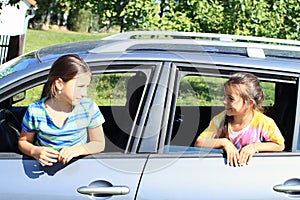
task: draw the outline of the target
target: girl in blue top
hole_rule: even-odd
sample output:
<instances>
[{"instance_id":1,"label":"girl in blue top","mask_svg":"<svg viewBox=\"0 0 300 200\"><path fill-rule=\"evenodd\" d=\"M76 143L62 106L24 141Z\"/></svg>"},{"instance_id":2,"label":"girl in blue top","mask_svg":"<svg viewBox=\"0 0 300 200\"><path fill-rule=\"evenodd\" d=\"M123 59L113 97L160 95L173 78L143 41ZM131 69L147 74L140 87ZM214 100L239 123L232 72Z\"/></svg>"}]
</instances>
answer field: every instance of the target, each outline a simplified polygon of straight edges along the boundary
<instances>
[{"instance_id":1,"label":"girl in blue top","mask_svg":"<svg viewBox=\"0 0 300 200\"><path fill-rule=\"evenodd\" d=\"M64 164L68 163L73 158L82 155L94 154L103 151L105 146L104 134L102 126L105 120L97 105L91 100L86 98L87 94L87 89L91 80L91 73L87 64L77 55L72 54L65 55L57 59L53 64L49 74L47 82L44 87L41 101L32 103L29 107L23 119L21 135L19 139L19 149L25 154L33 157L43 165L51 166L58 161Z\"/></svg>"}]
</instances>

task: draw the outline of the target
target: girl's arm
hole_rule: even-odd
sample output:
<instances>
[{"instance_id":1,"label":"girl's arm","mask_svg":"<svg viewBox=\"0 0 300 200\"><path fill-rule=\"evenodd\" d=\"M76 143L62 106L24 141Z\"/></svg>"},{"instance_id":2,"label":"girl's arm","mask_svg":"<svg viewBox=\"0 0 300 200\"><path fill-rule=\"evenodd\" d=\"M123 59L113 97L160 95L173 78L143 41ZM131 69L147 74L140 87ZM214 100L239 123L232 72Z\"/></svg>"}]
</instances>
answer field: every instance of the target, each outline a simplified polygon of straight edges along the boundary
<instances>
[{"instance_id":1,"label":"girl's arm","mask_svg":"<svg viewBox=\"0 0 300 200\"><path fill-rule=\"evenodd\" d=\"M284 150L285 146L284 144L280 144L273 142L257 142L248 145L242 148L240 152L240 165L249 164L251 160L253 155L258 152L273 152L280 151Z\"/></svg>"},{"instance_id":2,"label":"girl's arm","mask_svg":"<svg viewBox=\"0 0 300 200\"><path fill-rule=\"evenodd\" d=\"M219 148L224 149L227 155L227 163L232 166L238 166L240 157L238 149L234 146L232 142L226 138L217 138L213 139L209 138L202 138L199 136L196 141L195 144L196 147L213 148Z\"/></svg>"},{"instance_id":3,"label":"girl's arm","mask_svg":"<svg viewBox=\"0 0 300 200\"><path fill-rule=\"evenodd\" d=\"M279 144L274 142L270 142L266 141L268 142L257 142L252 144L254 149L257 151L255 152L270 152L283 151L285 147L285 145L283 144Z\"/></svg>"},{"instance_id":4,"label":"girl's arm","mask_svg":"<svg viewBox=\"0 0 300 200\"><path fill-rule=\"evenodd\" d=\"M23 130L22 129L18 142L18 144L20 151L27 155L32 157L39 161L41 164L45 165L50 166L57 162L57 160L59 152L47 147L41 147L33 145L34 138L35 134L34 133L30 133Z\"/></svg>"},{"instance_id":5,"label":"girl's arm","mask_svg":"<svg viewBox=\"0 0 300 200\"><path fill-rule=\"evenodd\" d=\"M64 164L68 163L72 158L82 155L86 155L98 153L104 151L105 146L105 142L104 133L102 125L99 126L95 128L88 129L89 139L90 141L87 143L82 145L69 147L65 147L61 150L59 155L58 160Z\"/></svg>"},{"instance_id":6,"label":"girl's arm","mask_svg":"<svg viewBox=\"0 0 300 200\"><path fill-rule=\"evenodd\" d=\"M29 156L32 156L32 150L34 147L33 143L34 139L34 135L36 134L33 133L25 132L23 129L21 132L20 138L19 136L18 144L20 151Z\"/></svg>"},{"instance_id":7,"label":"girl's arm","mask_svg":"<svg viewBox=\"0 0 300 200\"><path fill-rule=\"evenodd\" d=\"M84 146L84 150L82 154L80 155L85 155L98 153L104 151L105 147L105 140L104 133L102 125L99 126L88 130L89 136L90 141L86 144L82 145L83 148Z\"/></svg>"},{"instance_id":8,"label":"girl's arm","mask_svg":"<svg viewBox=\"0 0 300 200\"><path fill-rule=\"evenodd\" d=\"M209 138L202 138L199 136L196 141L195 144L196 147L211 148L219 148L226 149L227 146L233 145L231 141L230 141L226 138L217 138L213 139Z\"/></svg>"}]
</instances>

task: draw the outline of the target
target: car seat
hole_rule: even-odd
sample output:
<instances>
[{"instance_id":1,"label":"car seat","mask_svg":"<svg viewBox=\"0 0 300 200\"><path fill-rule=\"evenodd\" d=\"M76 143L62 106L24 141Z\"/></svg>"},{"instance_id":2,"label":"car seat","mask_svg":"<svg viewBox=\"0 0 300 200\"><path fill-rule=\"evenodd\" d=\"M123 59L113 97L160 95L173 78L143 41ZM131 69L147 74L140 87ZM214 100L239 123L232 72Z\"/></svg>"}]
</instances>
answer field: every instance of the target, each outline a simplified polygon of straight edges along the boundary
<instances>
[{"instance_id":1,"label":"car seat","mask_svg":"<svg viewBox=\"0 0 300 200\"><path fill-rule=\"evenodd\" d=\"M20 134L21 124L17 118L16 118L12 112L7 109L0 109L0 152L13 152L20 153L18 146L18 141Z\"/></svg>"}]
</instances>

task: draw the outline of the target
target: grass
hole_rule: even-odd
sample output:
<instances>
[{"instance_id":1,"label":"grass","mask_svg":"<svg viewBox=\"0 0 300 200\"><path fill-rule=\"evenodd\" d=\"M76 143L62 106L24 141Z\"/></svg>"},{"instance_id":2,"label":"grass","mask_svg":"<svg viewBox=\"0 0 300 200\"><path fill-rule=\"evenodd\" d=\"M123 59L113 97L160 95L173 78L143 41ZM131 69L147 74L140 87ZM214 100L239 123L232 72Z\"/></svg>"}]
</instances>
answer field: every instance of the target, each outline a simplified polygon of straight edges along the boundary
<instances>
[{"instance_id":1,"label":"grass","mask_svg":"<svg viewBox=\"0 0 300 200\"><path fill-rule=\"evenodd\" d=\"M110 35L114 33L99 33L95 34L89 33L81 33L62 30L38 30L28 29L26 35L26 40L24 53L27 53L31 51L36 50L43 47L58 44L72 42L87 40L97 40Z\"/></svg>"}]
</instances>

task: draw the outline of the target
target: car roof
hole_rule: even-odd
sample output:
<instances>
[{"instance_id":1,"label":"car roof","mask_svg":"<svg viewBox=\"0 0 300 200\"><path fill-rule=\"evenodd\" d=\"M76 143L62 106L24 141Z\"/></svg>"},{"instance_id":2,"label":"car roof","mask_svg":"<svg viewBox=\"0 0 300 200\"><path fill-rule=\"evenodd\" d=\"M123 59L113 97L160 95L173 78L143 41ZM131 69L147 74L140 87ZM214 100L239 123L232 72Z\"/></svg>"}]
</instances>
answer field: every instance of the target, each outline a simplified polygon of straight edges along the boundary
<instances>
[{"instance_id":1,"label":"car roof","mask_svg":"<svg viewBox=\"0 0 300 200\"><path fill-rule=\"evenodd\" d=\"M112 45L108 48L95 49L94 52L98 52L103 51L103 52L114 51L125 51L135 45L148 45L148 49L153 45L158 46L162 49L162 45L167 44L166 49L173 44L186 45L175 48L171 48L170 50L175 50L180 51L191 50L196 51L195 47L191 49L187 48L189 45L218 47L219 48L210 49L210 51L219 50L220 47L223 47L223 51L233 52L232 50L245 49L247 56L251 57L264 58L272 52L274 56L300 56L300 41L288 40L271 38L233 35L210 33L184 32L155 31L135 31L131 32L126 32L112 35L102 39L107 41L112 40L116 40L120 41L117 48ZM285 54L284 51L291 51L295 54Z\"/></svg>"},{"instance_id":2,"label":"car roof","mask_svg":"<svg viewBox=\"0 0 300 200\"><path fill-rule=\"evenodd\" d=\"M76 53L85 56L94 54L101 55L105 54L106 58L120 56L125 60L127 55L132 59L144 59L146 54L149 60L162 59L171 61L180 59L180 57L173 56L177 54L181 55L186 54L194 54L196 57L200 55L221 56L236 58L239 56L255 59L276 60L281 60L285 62L290 62L299 63L300 53L300 41L288 40L260 37L244 36L208 33L177 32L161 31L131 31L133 32L118 33L99 40L60 44L40 49L37 53L37 58L42 62L55 59L62 54L71 53ZM299 66L293 69L298 71ZM294 67L292 65L289 70ZM151 59L151 53L153 56Z\"/></svg>"}]
</instances>

